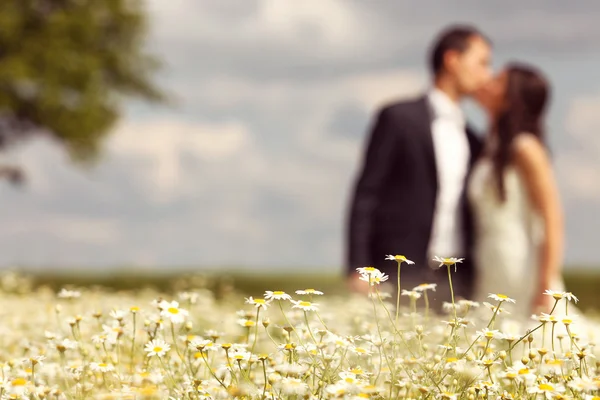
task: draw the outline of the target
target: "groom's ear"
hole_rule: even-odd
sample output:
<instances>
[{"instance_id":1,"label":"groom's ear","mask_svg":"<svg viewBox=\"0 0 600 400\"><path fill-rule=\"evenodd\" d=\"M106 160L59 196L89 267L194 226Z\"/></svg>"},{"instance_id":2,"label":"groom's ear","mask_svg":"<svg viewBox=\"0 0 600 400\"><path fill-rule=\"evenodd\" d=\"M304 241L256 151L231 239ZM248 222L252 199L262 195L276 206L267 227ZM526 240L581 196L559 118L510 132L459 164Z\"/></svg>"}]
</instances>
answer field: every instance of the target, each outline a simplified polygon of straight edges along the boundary
<instances>
[{"instance_id":1,"label":"groom's ear","mask_svg":"<svg viewBox=\"0 0 600 400\"><path fill-rule=\"evenodd\" d=\"M450 49L446 51L443 57L443 61L444 69L448 72L455 72L459 63L459 59L461 55L459 51Z\"/></svg>"}]
</instances>

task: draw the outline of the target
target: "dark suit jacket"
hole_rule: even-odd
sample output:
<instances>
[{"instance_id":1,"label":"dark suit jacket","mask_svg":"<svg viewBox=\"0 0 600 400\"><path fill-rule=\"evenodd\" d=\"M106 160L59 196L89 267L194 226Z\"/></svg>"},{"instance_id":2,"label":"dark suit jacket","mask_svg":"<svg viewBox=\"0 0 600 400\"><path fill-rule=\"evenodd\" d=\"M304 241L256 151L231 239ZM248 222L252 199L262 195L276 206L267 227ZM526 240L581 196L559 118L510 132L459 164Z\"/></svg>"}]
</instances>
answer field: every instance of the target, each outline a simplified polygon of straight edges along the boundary
<instances>
[{"instance_id":1,"label":"dark suit jacket","mask_svg":"<svg viewBox=\"0 0 600 400\"><path fill-rule=\"evenodd\" d=\"M392 104L381 109L372 128L361 171L357 181L350 209L346 242L347 273L353 273L357 267L374 266L394 277L397 266L395 262L383 260L386 254L402 254L414 261L416 265L402 270L402 278L408 273L421 282L431 282L427 254L431 233L438 187L437 172L431 128L432 114L426 95L418 99ZM470 209L463 189L462 203L464 208L466 253L464 257L468 259L472 241L472 227ZM473 284L474 274L472 266L467 262L459 268L460 280L464 287L462 295L468 296ZM468 127L466 133L470 147L470 167L481 149L481 141Z\"/></svg>"}]
</instances>

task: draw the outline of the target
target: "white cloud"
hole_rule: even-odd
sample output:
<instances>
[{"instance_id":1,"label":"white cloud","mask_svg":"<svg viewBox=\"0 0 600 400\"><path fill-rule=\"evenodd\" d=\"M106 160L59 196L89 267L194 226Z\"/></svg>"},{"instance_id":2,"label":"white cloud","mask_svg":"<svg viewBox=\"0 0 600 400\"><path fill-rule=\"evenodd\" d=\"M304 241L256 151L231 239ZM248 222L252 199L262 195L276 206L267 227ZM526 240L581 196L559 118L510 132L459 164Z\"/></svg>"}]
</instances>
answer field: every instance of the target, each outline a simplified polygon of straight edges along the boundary
<instances>
[{"instance_id":1,"label":"white cloud","mask_svg":"<svg viewBox=\"0 0 600 400\"><path fill-rule=\"evenodd\" d=\"M564 188L565 195L570 199L577 200L597 201L600 196L600 179L598 179L600 168L600 136L598 132L600 125L600 95L594 96L580 96L571 101L566 120L566 129L574 149L560 152L557 163L559 171L559 179Z\"/></svg>"},{"instance_id":2,"label":"white cloud","mask_svg":"<svg viewBox=\"0 0 600 400\"><path fill-rule=\"evenodd\" d=\"M125 157L138 158L147 163L148 167L142 174L150 188L155 188L162 201L172 198L182 187L190 183L185 178L185 169L182 165L181 158L185 154L195 157L199 161L209 163L232 163L244 153L253 152L249 130L242 123L233 121L217 124L191 122L179 119L165 117L157 119L150 119L142 122L126 121L117 128L107 146L107 150L110 154Z\"/></svg>"}]
</instances>

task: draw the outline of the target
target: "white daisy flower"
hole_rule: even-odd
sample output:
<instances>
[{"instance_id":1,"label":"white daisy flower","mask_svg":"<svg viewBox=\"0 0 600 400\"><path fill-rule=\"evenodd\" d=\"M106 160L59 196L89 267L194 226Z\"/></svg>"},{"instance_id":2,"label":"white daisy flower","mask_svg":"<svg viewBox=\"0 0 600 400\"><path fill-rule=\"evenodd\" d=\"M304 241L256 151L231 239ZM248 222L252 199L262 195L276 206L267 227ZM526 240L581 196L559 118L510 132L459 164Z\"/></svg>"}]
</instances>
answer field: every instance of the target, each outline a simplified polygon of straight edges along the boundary
<instances>
[{"instance_id":1,"label":"white daisy flower","mask_svg":"<svg viewBox=\"0 0 600 400\"><path fill-rule=\"evenodd\" d=\"M360 267L355 269L362 275L374 275L381 274L381 272L380 270L376 268L371 266L366 266L368 267Z\"/></svg>"},{"instance_id":2,"label":"white daisy flower","mask_svg":"<svg viewBox=\"0 0 600 400\"><path fill-rule=\"evenodd\" d=\"M561 291L549 290L545 290L544 295L546 295L552 297L556 300L562 300L562 299L567 297L567 292Z\"/></svg>"},{"instance_id":3,"label":"white daisy flower","mask_svg":"<svg viewBox=\"0 0 600 400\"><path fill-rule=\"evenodd\" d=\"M307 384L301 380L297 378L283 377L277 384L282 393L289 396L304 396L309 392L309 388Z\"/></svg>"},{"instance_id":4,"label":"white daisy flower","mask_svg":"<svg viewBox=\"0 0 600 400\"><path fill-rule=\"evenodd\" d=\"M249 304L253 305L257 308L260 308L267 309L271 302L271 300L261 299L255 299L251 296L248 298L246 298L246 303Z\"/></svg>"},{"instance_id":5,"label":"white daisy flower","mask_svg":"<svg viewBox=\"0 0 600 400\"><path fill-rule=\"evenodd\" d=\"M70 299L80 298L81 294L79 291L72 290L68 290L64 288L62 288L58 295L59 298Z\"/></svg>"},{"instance_id":6,"label":"white daisy flower","mask_svg":"<svg viewBox=\"0 0 600 400\"><path fill-rule=\"evenodd\" d=\"M385 259L386 260L390 260L395 261L399 263L405 263L410 265L415 264L414 262L408 259L403 255L387 255Z\"/></svg>"},{"instance_id":7,"label":"white daisy flower","mask_svg":"<svg viewBox=\"0 0 600 400\"><path fill-rule=\"evenodd\" d=\"M533 394L543 394L547 399L553 398L557 394L566 390L562 385L558 384L552 384L544 382L528 388L528 393Z\"/></svg>"},{"instance_id":8,"label":"white daisy flower","mask_svg":"<svg viewBox=\"0 0 600 400\"><path fill-rule=\"evenodd\" d=\"M423 283L417 286L412 289L413 291L422 292L429 290L436 291L437 284L435 283Z\"/></svg>"},{"instance_id":9,"label":"white daisy flower","mask_svg":"<svg viewBox=\"0 0 600 400\"><path fill-rule=\"evenodd\" d=\"M114 367L112 364L101 362L102 363L93 362L91 363L90 364L90 369L95 372L102 372L104 373L114 371Z\"/></svg>"},{"instance_id":10,"label":"white daisy flower","mask_svg":"<svg viewBox=\"0 0 600 400\"><path fill-rule=\"evenodd\" d=\"M127 316L127 312L123 310L117 309L112 309L110 313L110 317L120 321L121 320L122 320Z\"/></svg>"},{"instance_id":11,"label":"white daisy flower","mask_svg":"<svg viewBox=\"0 0 600 400\"><path fill-rule=\"evenodd\" d=\"M478 308L480 305L479 303L474 301L463 299L457 301L458 305L462 307L474 308Z\"/></svg>"},{"instance_id":12,"label":"white daisy flower","mask_svg":"<svg viewBox=\"0 0 600 400\"><path fill-rule=\"evenodd\" d=\"M506 302L511 303L515 303L517 302L513 299L503 294L492 294L491 292L488 296L488 298L490 298L499 302Z\"/></svg>"},{"instance_id":13,"label":"white daisy flower","mask_svg":"<svg viewBox=\"0 0 600 400\"><path fill-rule=\"evenodd\" d=\"M458 263L463 263L461 262L465 259L463 258L456 258L452 257L446 258L435 256L432 260L440 263L438 267L439 269L443 266L450 266L454 265L455 266L455 270L456 272L456 267Z\"/></svg>"},{"instance_id":14,"label":"white daisy flower","mask_svg":"<svg viewBox=\"0 0 600 400\"><path fill-rule=\"evenodd\" d=\"M323 295L324 293L320 291L313 289L309 288L309 289L300 290L296 290L296 292L294 293L301 295Z\"/></svg>"},{"instance_id":15,"label":"white daisy flower","mask_svg":"<svg viewBox=\"0 0 600 400\"><path fill-rule=\"evenodd\" d=\"M412 299L416 300L420 298L421 298L422 294L420 292L416 291L414 291L402 290L401 295L410 297Z\"/></svg>"},{"instance_id":16,"label":"white daisy flower","mask_svg":"<svg viewBox=\"0 0 600 400\"><path fill-rule=\"evenodd\" d=\"M170 345L162 339L155 339L145 344L145 349L148 357L154 357L152 356L163 357L170 349Z\"/></svg>"},{"instance_id":17,"label":"white daisy flower","mask_svg":"<svg viewBox=\"0 0 600 400\"><path fill-rule=\"evenodd\" d=\"M265 299L270 300L291 300L291 296L282 291L266 291L264 297Z\"/></svg>"},{"instance_id":18,"label":"white daisy flower","mask_svg":"<svg viewBox=\"0 0 600 400\"><path fill-rule=\"evenodd\" d=\"M483 328L485 329L476 332L477 335L483 337L487 339L492 339L496 338L497 339L502 337L502 333L500 331L496 330L491 330L487 328Z\"/></svg>"},{"instance_id":19,"label":"white daisy flower","mask_svg":"<svg viewBox=\"0 0 600 400\"><path fill-rule=\"evenodd\" d=\"M318 309L318 304L306 301L299 301L291 300L291 302L295 305L291 308L296 308L300 309L304 311L317 311Z\"/></svg>"},{"instance_id":20,"label":"white daisy flower","mask_svg":"<svg viewBox=\"0 0 600 400\"><path fill-rule=\"evenodd\" d=\"M361 274L360 278L359 279L368 283L372 286L380 284L388 280L389 276L383 273L376 269L377 273Z\"/></svg>"},{"instance_id":21,"label":"white daisy flower","mask_svg":"<svg viewBox=\"0 0 600 400\"><path fill-rule=\"evenodd\" d=\"M179 307L179 303L176 301L168 302L163 300L160 304L161 311L160 316L170 319L173 323L177 324L185 322L188 315L188 311Z\"/></svg>"}]
</instances>

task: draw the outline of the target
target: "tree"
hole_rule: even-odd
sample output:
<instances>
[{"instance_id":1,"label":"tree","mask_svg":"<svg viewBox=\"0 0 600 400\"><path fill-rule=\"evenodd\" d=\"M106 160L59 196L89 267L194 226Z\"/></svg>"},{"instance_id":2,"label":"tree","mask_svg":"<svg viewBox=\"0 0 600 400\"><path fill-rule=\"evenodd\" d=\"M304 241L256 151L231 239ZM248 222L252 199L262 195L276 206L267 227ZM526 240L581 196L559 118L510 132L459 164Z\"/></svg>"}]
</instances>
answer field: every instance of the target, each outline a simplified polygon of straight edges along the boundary
<instances>
[{"instance_id":1,"label":"tree","mask_svg":"<svg viewBox=\"0 0 600 400\"><path fill-rule=\"evenodd\" d=\"M38 134L49 135L63 145L75 162L87 162L95 160L99 154L102 142L118 118L122 103L127 98L137 98L153 102L166 100L163 94L152 82L151 78L159 65L157 59L146 51L147 18L142 0L0 0L0 150L5 150L13 143ZM11 167L0 166L0 176L17 177ZM3 173L7 167L10 173Z\"/></svg>"}]
</instances>

